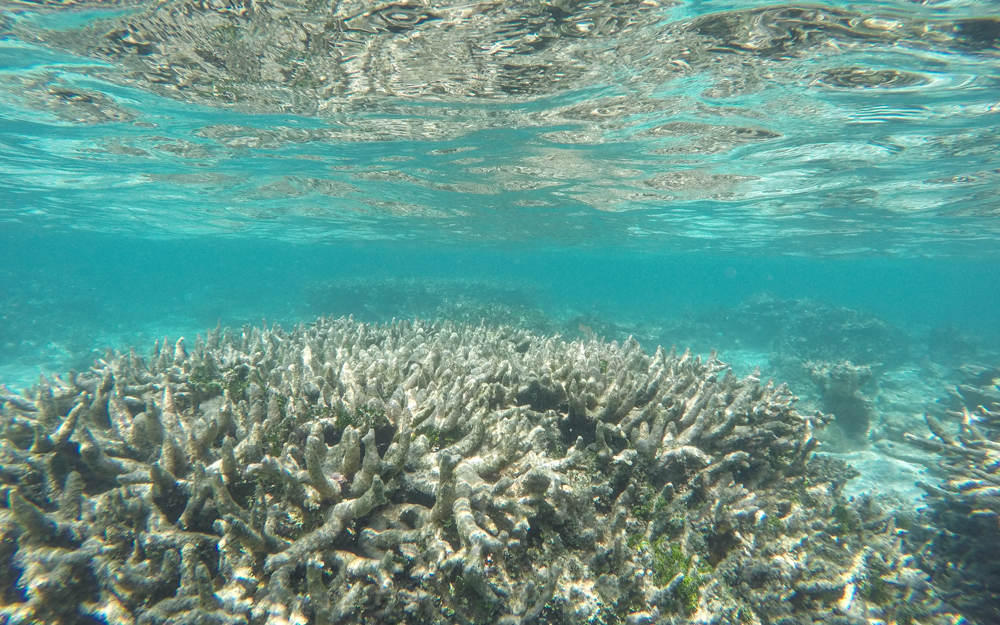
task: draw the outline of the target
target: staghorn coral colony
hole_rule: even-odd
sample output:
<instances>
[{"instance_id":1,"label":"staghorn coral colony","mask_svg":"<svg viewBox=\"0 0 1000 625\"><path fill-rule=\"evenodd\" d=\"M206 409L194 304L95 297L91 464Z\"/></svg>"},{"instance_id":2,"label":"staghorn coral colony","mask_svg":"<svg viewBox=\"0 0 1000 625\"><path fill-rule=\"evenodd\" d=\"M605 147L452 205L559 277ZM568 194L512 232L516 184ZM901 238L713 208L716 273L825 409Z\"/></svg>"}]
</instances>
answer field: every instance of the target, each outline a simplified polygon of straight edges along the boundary
<instances>
[{"instance_id":1,"label":"staghorn coral colony","mask_svg":"<svg viewBox=\"0 0 1000 625\"><path fill-rule=\"evenodd\" d=\"M920 554L927 569L933 572L935 581L950 601L966 615L983 624L1000 622L1000 568L994 547L1000 544L1000 409L1000 368L973 368L967 368L967 379L958 385L941 419L927 413L924 418L932 435L929 439L907 434L906 439L915 446L940 455L936 473L944 479L940 484L921 483L928 504L927 525L920 527L917 536L926 542Z\"/></svg>"},{"instance_id":2,"label":"staghorn coral colony","mask_svg":"<svg viewBox=\"0 0 1000 625\"><path fill-rule=\"evenodd\" d=\"M738 380L713 353L707 360L658 348L651 357L636 342L564 341L507 328L404 321L382 325L323 319L287 332L275 327L211 332L189 351L183 342L157 344L149 358L110 352L89 371L43 381L21 395L4 390L0 402L0 618L11 623L610 623L950 623L928 580L903 551L896 517L872 500L846 501L839 492L853 473L844 463L812 455L826 415L799 415L787 387L759 380L759 372Z\"/></svg>"}]
</instances>

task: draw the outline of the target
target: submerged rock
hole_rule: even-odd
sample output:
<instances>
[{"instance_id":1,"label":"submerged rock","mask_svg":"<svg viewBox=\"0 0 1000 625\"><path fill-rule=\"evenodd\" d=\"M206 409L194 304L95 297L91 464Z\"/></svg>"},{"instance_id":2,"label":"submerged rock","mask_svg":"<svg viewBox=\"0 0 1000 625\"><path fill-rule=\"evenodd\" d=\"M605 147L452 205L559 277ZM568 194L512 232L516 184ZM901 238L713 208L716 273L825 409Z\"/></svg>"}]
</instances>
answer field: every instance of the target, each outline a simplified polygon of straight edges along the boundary
<instances>
[{"instance_id":1,"label":"submerged rock","mask_svg":"<svg viewBox=\"0 0 1000 625\"><path fill-rule=\"evenodd\" d=\"M183 340L156 346L150 358L111 352L88 372L45 381L23 394L0 397L0 615L9 622L114 623L504 623L944 623L945 616L928 581L903 552L894 515L869 499L849 503L840 494L852 472L844 462L812 456L825 415L799 415L787 387L759 380L759 372L738 380L713 353L707 360L659 349L650 357L635 343L571 342L500 328L406 321L384 326L323 319L287 333L276 327L212 332L189 350Z\"/></svg>"}]
</instances>

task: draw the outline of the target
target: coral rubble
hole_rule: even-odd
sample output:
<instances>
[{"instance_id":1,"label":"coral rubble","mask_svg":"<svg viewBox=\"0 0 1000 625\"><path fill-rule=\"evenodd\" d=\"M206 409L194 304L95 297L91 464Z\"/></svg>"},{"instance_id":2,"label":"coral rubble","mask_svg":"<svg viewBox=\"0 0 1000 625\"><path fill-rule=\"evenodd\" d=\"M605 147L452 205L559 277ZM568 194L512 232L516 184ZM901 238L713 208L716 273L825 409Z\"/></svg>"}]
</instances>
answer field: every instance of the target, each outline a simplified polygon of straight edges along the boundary
<instances>
[{"instance_id":1,"label":"coral rubble","mask_svg":"<svg viewBox=\"0 0 1000 625\"><path fill-rule=\"evenodd\" d=\"M825 415L799 415L787 387L759 380L759 372L739 380L713 353L707 360L660 349L650 356L636 342L564 341L519 330L407 321L384 325L324 319L286 332L276 327L211 332L189 349L184 341L158 343L150 357L110 352L89 371L45 381L20 395L3 389L0 404L0 617L8 622L115 623L664 623L944 623L934 589L903 551L895 516L870 499L849 503L839 493L853 472L840 461L812 456Z\"/></svg>"}]
</instances>

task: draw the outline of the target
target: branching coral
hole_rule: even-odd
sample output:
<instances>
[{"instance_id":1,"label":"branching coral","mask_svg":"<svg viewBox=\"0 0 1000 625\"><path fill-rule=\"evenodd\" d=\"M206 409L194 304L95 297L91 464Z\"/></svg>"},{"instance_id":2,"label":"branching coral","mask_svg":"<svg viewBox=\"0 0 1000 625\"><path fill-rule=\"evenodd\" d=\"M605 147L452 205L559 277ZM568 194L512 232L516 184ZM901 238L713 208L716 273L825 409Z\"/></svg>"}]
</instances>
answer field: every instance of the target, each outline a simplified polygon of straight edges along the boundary
<instances>
[{"instance_id":1,"label":"branching coral","mask_svg":"<svg viewBox=\"0 0 1000 625\"><path fill-rule=\"evenodd\" d=\"M188 351L183 340L156 346L150 358L111 352L88 372L45 381L22 395L4 392L1 410L0 612L9 622L264 623L277 622L568 623L849 622L906 617L910 623L939 623L932 588L901 551L893 516L872 503L846 503L839 493L849 473L842 463L811 457L826 416L798 414L786 386L760 382L758 372L739 380L712 354L707 360L660 349L648 356L637 343L565 342L509 329L408 321L378 326L324 319L291 332L247 327L238 333L216 329Z\"/></svg>"},{"instance_id":2,"label":"branching coral","mask_svg":"<svg viewBox=\"0 0 1000 625\"><path fill-rule=\"evenodd\" d=\"M946 597L967 616L983 624L1000 621L1000 604L995 600L1000 592L1000 568L994 552L987 546L1000 544L1000 406L1000 371L987 369L958 386L956 395L964 404L961 412L947 410L944 422L929 414L924 417L934 438L925 439L908 434L907 439L913 444L941 455L937 471L944 478L940 484L921 483L929 503L925 517L927 525L917 527L916 536L925 543L921 554L926 567L946 592Z\"/></svg>"}]
</instances>

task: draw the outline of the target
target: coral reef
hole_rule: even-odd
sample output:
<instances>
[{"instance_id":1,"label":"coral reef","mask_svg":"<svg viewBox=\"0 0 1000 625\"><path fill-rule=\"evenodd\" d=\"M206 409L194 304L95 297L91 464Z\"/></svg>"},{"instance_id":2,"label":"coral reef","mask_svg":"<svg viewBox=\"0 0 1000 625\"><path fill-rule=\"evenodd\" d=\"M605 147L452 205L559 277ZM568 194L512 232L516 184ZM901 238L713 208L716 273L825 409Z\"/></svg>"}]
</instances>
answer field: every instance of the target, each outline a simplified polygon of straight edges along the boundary
<instances>
[{"instance_id":1,"label":"coral reef","mask_svg":"<svg viewBox=\"0 0 1000 625\"><path fill-rule=\"evenodd\" d=\"M704 336L713 338L716 346L763 349L795 362L788 373L793 374L799 363L807 361L850 361L856 365L899 364L911 360L913 348L911 339L900 329L873 314L808 299L780 299L764 293L750 298L735 307L704 310L677 322L666 332L670 336Z\"/></svg>"},{"instance_id":2,"label":"coral reef","mask_svg":"<svg viewBox=\"0 0 1000 625\"><path fill-rule=\"evenodd\" d=\"M768 374L780 378L800 391L803 409L817 409L834 414L835 424L820 437L830 451L850 451L886 438L903 443L899 423L905 423L913 413L922 409L917 393L927 391L927 397L937 397L938 389L916 388L910 375L921 345L913 335L873 314L808 299L782 299L762 294L747 299L735 307L721 307L691 313L669 325L659 337L664 342L686 337L698 345L721 345L723 349L761 351L760 359L769 362Z\"/></svg>"},{"instance_id":3,"label":"coral reef","mask_svg":"<svg viewBox=\"0 0 1000 625\"><path fill-rule=\"evenodd\" d=\"M786 386L761 381L758 372L739 380L713 353L707 360L661 349L648 356L632 338L624 342L563 341L509 328L406 321L382 325L323 319L287 332L275 327L211 332L189 350L184 339L156 345L150 357L110 352L88 371L46 380L20 395L0 388L0 619L13 623L503 623L773 623L947 622L933 588L903 550L896 517L873 500L847 501L839 493L853 473L843 462L813 455L824 414L800 415Z\"/></svg>"},{"instance_id":4,"label":"coral reef","mask_svg":"<svg viewBox=\"0 0 1000 625\"><path fill-rule=\"evenodd\" d=\"M966 368L968 376L950 399L961 403L960 411L946 410L941 420L928 413L924 418L933 435L930 439L907 434L910 444L940 454L937 471L944 478L940 484L919 483L926 493L928 506L924 525L914 538L925 542L921 555L926 568L945 592L947 599L965 615L981 624L1000 622L1000 565L990 545L1000 545L1000 369Z\"/></svg>"},{"instance_id":5,"label":"coral reef","mask_svg":"<svg viewBox=\"0 0 1000 625\"><path fill-rule=\"evenodd\" d=\"M309 313L332 315L349 314L359 321L381 323L404 318L448 319L456 323L476 325L506 326L535 334L623 341L631 335L642 342L655 343L658 324L639 318L623 318L619 314L612 319L591 309L581 313L579 302L574 305L523 280L506 282L451 278L362 278L325 280L311 285L305 290Z\"/></svg>"},{"instance_id":6,"label":"coral reef","mask_svg":"<svg viewBox=\"0 0 1000 625\"><path fill-rule=\"evenodd\" d=\"M987 342L980 337L975 337L967 335L951 324L943 324L934 327L928 333L926 339L928 356L933 361L956 365L966 362L971 358L976 357L982 345Z\"/></svg>"},{"instance_id":7,"label":"coral reef","mask_svg":"<svg viewBox=\"0 0 1000 625\"><path fill-rule=\"evenodd\" d=\"M863 387L871 382L875 376L870 365L859 366L847 361L837 363L809 361L803 364L810 377L820 390L820 400L825 410L836 415L836 426L847 438L855 442L866 441L872 420L874 410L871 402L862 391Z\"/></svg>"},{"instance_id":8,"label":"coral reef","mask_svg":"<svg viewBox=\"0 0 1000 625\"><path fill-rule=\"evenodd\" d=\"M490 325L508 325L539 333L552 334L559 330L558 325L541 311L543 304L548 304L540 290L520 282L504 282L446 278L405 279L393 278L374 279L370 278L329 280L310 285L306 290L306 297L311 309L328 315L353 314L358 320L383 323L402 318L440 318L477 325L484 320Z\"/></svg>"}]
</instances>

